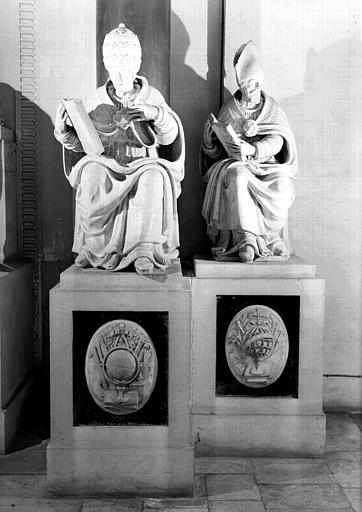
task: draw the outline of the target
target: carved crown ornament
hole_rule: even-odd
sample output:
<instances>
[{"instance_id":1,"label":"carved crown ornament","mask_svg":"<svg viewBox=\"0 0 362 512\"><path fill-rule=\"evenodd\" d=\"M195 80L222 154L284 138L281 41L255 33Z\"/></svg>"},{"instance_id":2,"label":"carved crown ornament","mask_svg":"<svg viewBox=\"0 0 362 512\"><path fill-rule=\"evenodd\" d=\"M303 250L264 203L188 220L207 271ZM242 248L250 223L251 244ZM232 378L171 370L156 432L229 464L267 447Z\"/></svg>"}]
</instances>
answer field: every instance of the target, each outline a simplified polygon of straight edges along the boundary
<instances>
[{"instance_id":1,"label":"carved crown ornament","mask_svg":"<svg viewBox=\"0 0 362 512\"><path fill-rule=\"evenodd\" d=\"M122 23L121 23L118 28L114 29L105 36L102 49L103 53L103 58L106 69L113 66L120 66L133 69L137 72L139 69L141 63L142 53L141 46L138 37Z\"/></svg>"}]
</instances>

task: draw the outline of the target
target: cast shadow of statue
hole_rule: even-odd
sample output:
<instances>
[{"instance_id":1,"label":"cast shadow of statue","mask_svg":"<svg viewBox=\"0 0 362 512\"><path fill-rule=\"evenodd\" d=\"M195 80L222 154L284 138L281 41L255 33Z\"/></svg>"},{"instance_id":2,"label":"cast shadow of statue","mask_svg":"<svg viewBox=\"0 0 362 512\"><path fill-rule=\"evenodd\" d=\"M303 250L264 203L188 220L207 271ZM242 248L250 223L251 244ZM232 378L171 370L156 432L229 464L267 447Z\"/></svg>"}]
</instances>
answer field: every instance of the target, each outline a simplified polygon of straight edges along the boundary
<instances>
[{"instance_id":1,"label":"cast shadow of statue","mask_svg":"<svg viewBox=\"0 0 362 512\"><path fill-rule=\"evenodd\" d=\"M207 99L212 93L212 84L198 75L190 66L185 63L186 54L190 45L190 39L186 29L179 17L171 10L171 28L173 41L177 41L177 51L173 52L172 61L171 94L170 105L178 114L184 127L185 135L186 160L185 165L185 177L182 184L182 192L178 202L178 211L180 231L180 255L183 260L190 261L195 253L204 253L208 251L210 245L206 233L206 227L201 214L204 191L204 184L199 168L199 153L202 137L203 126L209 112ZM219 107L219 91L215 90L214 107L217 111Z\"/></svg>"},{"instance_id":2,"label":"cast shadow of statue","mask_svg":"<svg viewBox=\"0 0 362 512\"><path fill-rule=\"evenodd\" d=\"M51 262L70 262L73 231L73 218L72 193L63 173L61 145L56 141L53 134L54 126L50 117L37 105L31 102L7 83L0 83L0 107L4 114L5 125L12 129L16 135L16 139L19 163L20 140L21 140L20 126L17 122L17 115L20 120L21 113L20 106L23 101L34 107L34 117L37 131L36 138L36 156L35 160L36 168L35 186L37 192L35 205L38 211L38 222L39 242L39 256L44 263ZM18 190L19 201L32 200L21 196L21 190ZM28 157L33 164L34 159L30 154ZM18 227L22 221L18 217ZM22 256L20 246L18 256ZM19 205L18 214L21 210L21 205ZM18 179L18 186L22 180ZM18 173L22 172L19 167Z\"/></svg>"},{"instance_id":3,"label":"cast shadow of statue","mask_svg":"<svg viewBox=\"0 0 362 512\"><path fill-rule=\"evenodd\" d=\"M35 268L39 269L40 273L34 272L34 278L38 283L38 297L41 297L41 304L34 304L37 311L42 311L42 318L37 319L41 325L42 340L35 352L40 351L37 356L36 366L37 372L36 377L38 397L40 397L33 406L39 411L39 418L45 418L44 424L48 423L47 412L48 403L49 343L49 291L59 280L59 274L72 263L73 211L72 191L63 173L62 154L61 146L55 139L53 134L54 126L50 117L37 105L31 102L7 83L0 83L0 108L3 113L5 125L13 130L16 135L15 139L18 163L17 168L18 206L17 210L18 214L17 224L20 234L22 225L26 229L26 216L38 215L37 229L37 256L32 256L24 249L22 242L18 243L18 257L30 258ZM36 177L29 189L19 190L22 178L20 161L21 135L19 121L22 101L35 108L30 116L37 121L34 127L37 131L36 136ZM24 145L24 157L30 159L32 164L34 160L31 152L26 154L27 149ZM34 198L32 192L36 187L36 194ZM24 167L28 164L23 160Z\"/></svg>"},{"instance_id":4,"label":"cast shadow of statue","mask_svg":"<svg viewBox=\"0 0 362 512\"><path fill-rule=\"evenodd\" d=\"M281 105L286 112L296 139L298 154L300 180L309 180L310 183L300 184L299 189L304 190L303 195L309 192L309 197L303 197L303 206L299 211L291 209L294 227L290 231L292 246L304 257L317 256L321 265L336 269L342 265L344 260L342 253L347 259L350 248L345 246L344 250L336 251L337 238L340 244L345 245L351 236L345 232L351 230L351 226L345 225L352 214L347 195L350 191L353 195L353 173L362 160L361 138L362 134L362 120L359 112L362 101L362 90L359 73L355 63L356 55L362 55L362 43L351 36L319 51L310 48L307 55L304 82L304 91L298 95L282 100ZM318 233L322 238L323 250L315 246ZM296 185L296 206L298 202L298 179ZM308 233L311 229L314 234L311 238ZM303 214L303 222L297 217ZM326 235L329 230L330 236Z\"/></svg>"}]
</instances>

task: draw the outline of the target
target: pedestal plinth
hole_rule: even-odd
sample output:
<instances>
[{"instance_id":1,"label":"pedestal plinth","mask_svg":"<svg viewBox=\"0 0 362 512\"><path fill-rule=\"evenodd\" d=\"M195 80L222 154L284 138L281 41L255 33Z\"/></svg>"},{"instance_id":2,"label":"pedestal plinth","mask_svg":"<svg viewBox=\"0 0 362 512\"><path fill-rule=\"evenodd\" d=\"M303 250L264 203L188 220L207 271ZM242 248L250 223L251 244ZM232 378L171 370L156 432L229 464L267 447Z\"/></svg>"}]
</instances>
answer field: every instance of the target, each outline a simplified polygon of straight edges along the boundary
<instances>
[{"instance_id":1,"label":"pedestal plinth","mask_svg":"<svg viewBox=\"0 0 362 512\"><path fill-rule=\"evenodd\" d=\"M193 428L197 442L195 446L196 455L203 456L239 455L244 456L316 456L324 453L325 435L325 416L322 410L322 350L324 315L324 281L315 276L315 266L297 257L292 257L286 262L255 262L251 264L195 259L195 277L192 282L193 310Z\"/></svg>"},{"instance_id":2,"label":"pedestal plinth","mask_svg":"<svg viewBox=\"0 0 362 512\"><path fill-rule=\"evenodd\" d=\"M12 261L6 265L2 265L0 272L0 397L1 401L0 414L0 454L7 452L15 435L21 424L23 406L26 399L30 398L32 390L32 340L31 331L32 314L31 291L31 264L26 262Z\"/></svg>"},{"instance_id":3,"label":"pedestal plinth","mask_svg":"<svg viewBox=\"0 0 362 512\"><path fill-rule=\"evenodd\" d=\"M191 341L191 295L190 278L183 278L178 263L166 275L146 276L122 272L112 273L94 269L77 269L73 266L61 274L60 283L51 292L51 441L47 450L49 491L56 494L93 496L106 495L186 496L193 494L193 448L191 432L191 371L190 367Z\"/></svg>"}]
</instances>

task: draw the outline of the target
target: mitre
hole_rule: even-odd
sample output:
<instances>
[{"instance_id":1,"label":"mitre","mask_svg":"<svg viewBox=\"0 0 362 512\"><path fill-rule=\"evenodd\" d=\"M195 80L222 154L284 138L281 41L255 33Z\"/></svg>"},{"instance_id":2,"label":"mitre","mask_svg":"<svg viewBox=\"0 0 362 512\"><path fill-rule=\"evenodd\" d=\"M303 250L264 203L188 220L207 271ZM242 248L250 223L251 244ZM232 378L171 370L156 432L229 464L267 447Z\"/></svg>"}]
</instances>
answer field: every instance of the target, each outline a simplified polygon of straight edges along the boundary
<instances>
[{"instance_id":1,"label":"mitre","mask_svg":"<svg viewBox=\"0 0 362 512\"><path fill-rule=\"evenodd\" d=\"M234 60L234 66L238 85L248 80L253 79L262 84L264 76L261 62L261 58L260 53L253 41L249 40L247 43L242 45L238 50L235 55Z\"/></svg>"},{"instance_id":2,"label":"mitre","mask_svg":"<svg viewBox=\"0 0 362 512\"><path fill-rule=\"evenodd\" d=\"M142 53L141 46L138 37L121 22L118 27L107 34L105 37L102 48L104 64L107 70L111 67L116 66L132 69L136 74L140 68Z\"/></svg>"}]
</instances>

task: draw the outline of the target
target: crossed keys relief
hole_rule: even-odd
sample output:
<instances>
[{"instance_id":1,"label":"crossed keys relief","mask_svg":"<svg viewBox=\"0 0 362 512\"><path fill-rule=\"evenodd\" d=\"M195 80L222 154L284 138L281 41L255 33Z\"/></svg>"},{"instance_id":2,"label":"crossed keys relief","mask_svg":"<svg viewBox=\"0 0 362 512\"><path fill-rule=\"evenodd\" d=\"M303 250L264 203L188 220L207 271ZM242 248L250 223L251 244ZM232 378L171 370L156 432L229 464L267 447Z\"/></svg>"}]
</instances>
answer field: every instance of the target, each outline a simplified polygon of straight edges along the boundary
<instances>
[{"instance_id":1,"label":"crossed keys relief","mask_svg":"<svg viewBox=\"0 0 362 512\"><path fill-rule=\"evenodd\" d=\"M152 340L144 329L137 323L127 320L114 320L103 325L94 333L87 349L85 365L86 380L90 393L97 405L107 412L118 415L123 415L133 413L141 409L149 399L153 391L158 372L157 356Z\"/></svg>"},{"instance_id":2,"label":"crossed keys relief","mask_svg":"<svg viewBox=\"0 0 362 512\"><path fill-rule=\"evenodd\" d=\"M230 369L235 378L241 383L249 387L257 388L266 387L275 382L283 372L288 358L289 344L287 330L281 317L271 308L261 305L254 305L243 308L235 315L228 328L225 340L225 349L227 361Z\"/></svg>"}]
</instances>

